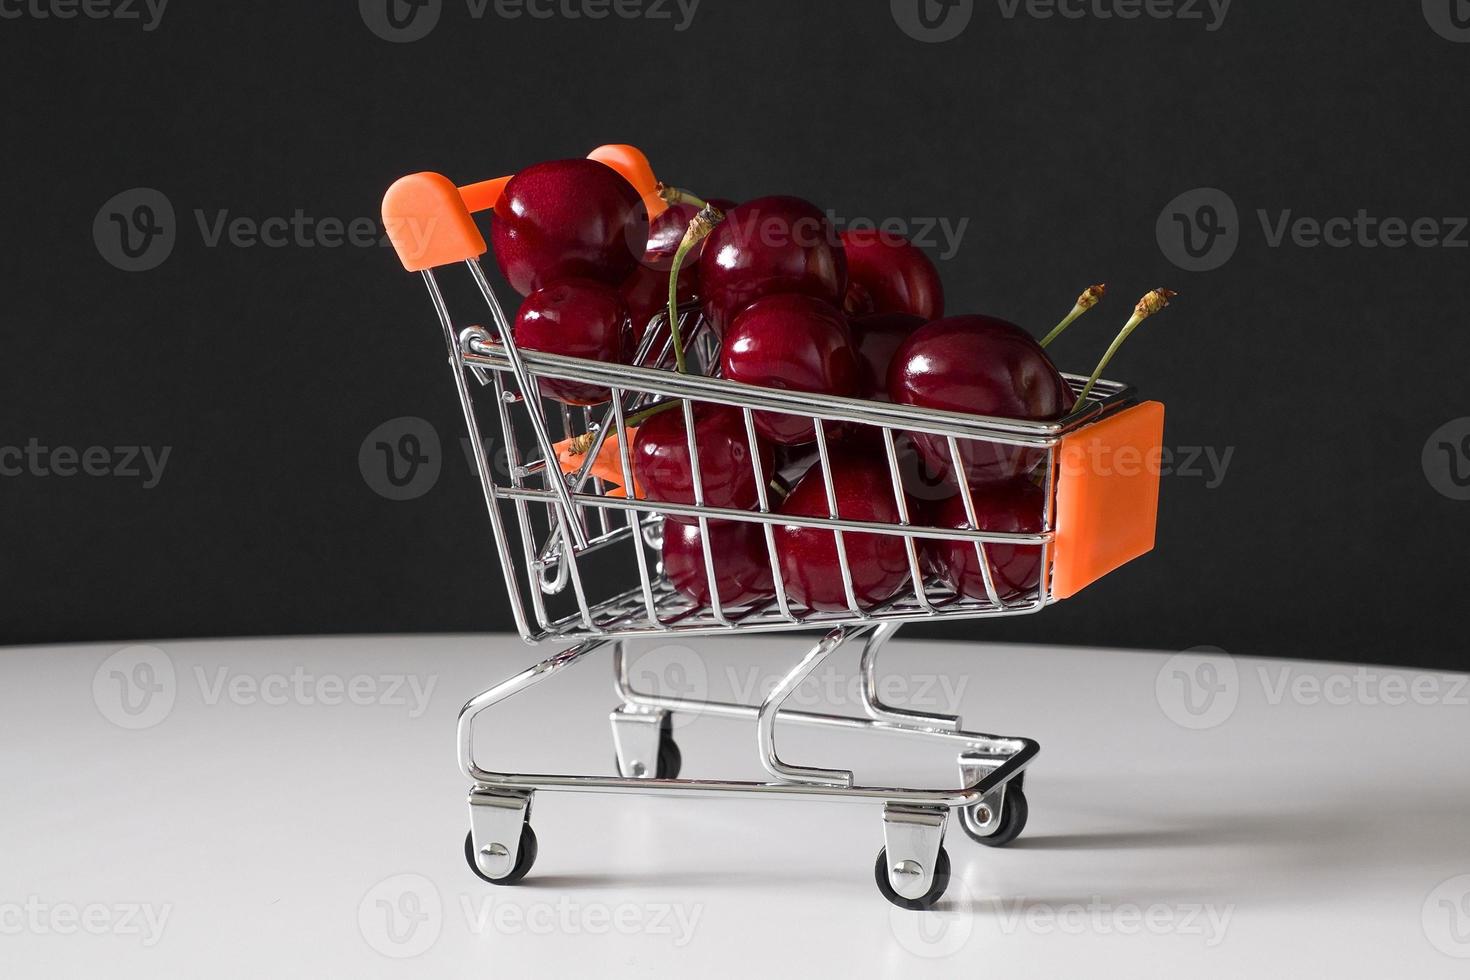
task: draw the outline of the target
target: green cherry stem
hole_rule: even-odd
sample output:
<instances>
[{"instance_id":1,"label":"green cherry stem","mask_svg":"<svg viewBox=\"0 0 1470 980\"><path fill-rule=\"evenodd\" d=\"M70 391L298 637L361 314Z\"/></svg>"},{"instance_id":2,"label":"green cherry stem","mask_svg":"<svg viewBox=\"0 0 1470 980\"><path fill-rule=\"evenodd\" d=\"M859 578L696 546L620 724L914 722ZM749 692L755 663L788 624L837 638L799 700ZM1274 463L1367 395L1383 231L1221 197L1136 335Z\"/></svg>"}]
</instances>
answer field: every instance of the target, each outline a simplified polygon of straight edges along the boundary
<instances>
[{"instance_id":1,"label":"green cherry stem","mask_svg":"<svg viewBox=\"0 0 1470 980\"><path fill-rule=\"evenodd\" d=\"M1127 338L1144 320L1168 306L1171 299L1178 295L1176 292L1161 287L1146 294L1138 303L1132 316L1112 342L1076 399L1076 405L1080 407L1084 402L1112 358Z\"/></svg>"},{"instance_id":2,"label":"green cherry stem","mask_svg":"<svg viewBox=\"0 0 1470 980\"><path fill-rule=\"evenodd\" d=\"M687 372L685 354L678 319L678 275L685 256L711 232L726 216L718 209L706 203L691 220L683 238L673 258L669 278L668 318L677 371L682 374Z\"/></svg>"},{"instance_id":3,"label":"green cherry stem","mask_svg":"<svg viewBox=\"0 0 1470 980\"><path fill-rule=\"evenodd\" d=\"M670 205L683 203L702 209L708 206L705 200L685 189L669 186L660 182L657 187L657 193L664 202Z\"/></svg>"},{"instance_id":4,"label":"green cherry stem","mask_svg":"<svg viewBox=\"0 0 1470 980\"><path fill-rule=\"evenodd\" d=\"M1040 346L1045 348L1054 340L1074 321L1084 313L1098 303L1104 296L1107 288L1105 283L1101 283L1090 286L1080 295L1071 311L1040 341Z\"/></svg>"}]
</instances>

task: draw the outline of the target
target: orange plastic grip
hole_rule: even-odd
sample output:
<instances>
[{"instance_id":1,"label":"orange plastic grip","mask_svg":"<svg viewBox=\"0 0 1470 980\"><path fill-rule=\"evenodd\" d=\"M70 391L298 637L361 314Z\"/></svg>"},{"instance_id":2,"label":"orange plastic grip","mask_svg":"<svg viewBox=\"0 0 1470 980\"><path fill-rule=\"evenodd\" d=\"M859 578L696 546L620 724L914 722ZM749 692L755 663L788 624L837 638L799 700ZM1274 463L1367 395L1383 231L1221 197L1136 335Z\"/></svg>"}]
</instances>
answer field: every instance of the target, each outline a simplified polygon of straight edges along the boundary
<instances>
[{"instance_id":1,"label":"orange plastic grip","mask_svg":"<svg viewBox=\"0 0 1470 980\"><path fill-rule=\"evenodd\" d=\"M636 189L643 199L650 220L655 218L668 207L659 194L659 183L646 156L636 147L625 144L608 144L596 148L588 154L588 158L605 164L618 172Z\"/></svg>"},{"instance_id":2,"label":"orange plastic grip","mask_svg":"<svg viewBox=\"0 0 1470 980\"><path fill-rule=\"evenodd\" d=\"M1057 505L1052 590L1056 598L1066 598L1129 561L1154 548L1162 453L1164 406L1158 402L1145 402L1064 436L1058 449Z\"/></svg>"},{"instance_id":3,"label":"orange plastic grip","mask_svg":"<svg viewBox=\"0 0 1470 980\"><path fill-rule=\"evenodd\" d=\"M422 172L403 177L393 183L384 196L382 211L384 227L405 269L414 272L460 262L484 254L487 246L457 186L451 181L438 173Z\"/></svg>"},{"instance_id":4,"label":"orange plastic grip","mask_svg":"<svg viewBox=\"0 0 1470 980\"><path fill-rule=\"evenodd\" d=\"M511 176L503 176L458 187L438 173L424 172L403 177L392 185L383 200L382 212L385 229L404 267L411 272L457 263L484 254L487 248L471 214L493 209ZM658 194L659 184L645 155L635 147L625 144L609 144L596 148L587 156L618 171L641 194L651 220L668 207Z\"/></svg>"}]
</instances>

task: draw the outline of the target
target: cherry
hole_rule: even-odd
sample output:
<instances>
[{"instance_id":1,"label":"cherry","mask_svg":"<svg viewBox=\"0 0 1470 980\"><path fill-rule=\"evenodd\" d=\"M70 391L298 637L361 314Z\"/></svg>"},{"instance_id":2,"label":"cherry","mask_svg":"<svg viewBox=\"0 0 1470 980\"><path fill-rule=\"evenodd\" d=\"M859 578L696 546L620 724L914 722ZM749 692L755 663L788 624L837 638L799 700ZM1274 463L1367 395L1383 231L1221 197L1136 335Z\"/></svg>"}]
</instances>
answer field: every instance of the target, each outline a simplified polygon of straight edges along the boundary
<instances>
[{"instance_id":1,"label":"cherry","mask_svg":"<svg viewBox=\"0 0 1470 980\"><path fill-rule=\"evenodd\" d=\"M976 530L1019 533L1037 533L1042 529L1045 501L1043 491L1028 479L1018 478L975 489L971 496L976 513ZM993 584L1000 599L1007 602L1036 589L1040 576L1041 546L988 543L984 548ZM971 598L988 599L975 544L968 541L931 539L925 542L925 549L938 575L953 590ZM970 528L962 497L958 494L934 506L931 527Z\"/></svg>"},{"instance_id":2,"label":"cherry","mask_svg":"<svg viewBox=\"0 0 1470 980\"><path fill-rule=\"evenodd\" d=\"M797 197L773 196L750 200L730 210L723 221L708 236L699 264L699 281L704 294L705 311L717 331L722 331L735 315L762 296L783 293L798 293L813 296L835 306L840 305L846 288L847 270L841 241L825 215L814 205Z\"/></svg>"},{"instance_id":3,"label":"cherry","mask_svg":"<svg viewBox=\"0 0 1470 980\"><path fill-rule=\"evenodd\" d=\"M925 253L902 236L875 229L845 229L840 236L848 261L848 285L842 308L852 316L875 313L906 313L930 320L942 317L944 308L943 287L937 270Z\"/></svg>"},{"instance_id":4,"label":"cherry","mask_svg":"<svg viewBox=\"0 0 1470 980\"><path fill-rule=\"evenodd\" d=\"M843 585L836 538L832 531L781 524L775 534L781 572L788 597L798 603L817 610L845 610L849 608ZM835 447L830 454L832 480L840 518L897 524L900 518L885 460L855 448ZM905 543L901 537L873 533L848 531L842 534L855 597L861 608L870 608L891 598L911 579ZM818 462L809 469L779 508L779 513L800 516L829 517L830 513L823 470Z\"/></svg>"},{"instance_id":5,"label":"cherry","mask_svg":"<svg viewBox=\"0 0 1470 980\"><path fill-rule=\"evenodd\" d=\"M581 277L617 286L630 274L644 250L648 231L647 211L638 192L616 170L594 160L576 159L544 162L521 170L507 183L495 205L491 239L496 261L507 283L524 296L552 281Z\"/></svg>"},{"instance_id":6,"label":"cherry","mask_svg":"<svg viewBox=\"0 0 1470 980\"><path fill-rule=\"evenodd\" d=\"M1075 402L1070 388L1037 342L1021 328L1001 319L979 315L961 315L930 322L913 333L896 352L888 374L889 395L895 403L1011 419L1054 420L1068 413ZM977 440L958 440L965 476L974 484L1003 480L1031 471L1044 456L1042 450ZM914 443L929 464L947 474L953 466L945 437L913 432Z\"/></svg>"},{"instance_id":7,"label":"cherry","mask_svg":"<svg viewBox=\"0 0 1470 980\"><path fill-rule=\"evenodd\" d=\"M707 524L717 592L722 608L744 605L774 596L773 576L764 532L760 524L751 522L711 520ZM664 574L673 586L700 606L711 605L700 525L665 521L662 554Z\"/></svg>"},{"instance_id":8,"label":"cherry","mask_svg":"<svg viewBox=\"0 0 1470 980\"><path fill-rule=\"evenodd\" d=\"M633 340L626 307L617 290L598 282L574 279L552 283L533 292L523 301L513 324L513 338L524 349L614 363L624 361ZM538 381L543 396L573 405L592 405L607 401L611 394L609 388L550 378Z\"/></svg>"},{"instance_id":9,"label":"cherry","mask_svg":"<svg viewBox=\"0 0 1470 980\"><path fill-rule=\"evenodd\" d=\"M853 345L858 357L859 379L858 396L874 400L888 401L887 378L889 367L897 350L912 333L926 321L921 317L905 313L879 313L850 318L849 324Z\"/></svg>"},{"instance_id":10,"label":"cherry","mask_svg":"<svg viewBox=\"0 0 1470 980\"><path fill-rule=\"evenodd\" d=\"M696 403L692 409L702 489L705 505L735 509L752 509L760 503L742 411L713 403ZM685 420L682 407L656 413L642 423L634 440L631 466L644 498L660 502L691 505L695 503ZM763 474L773 476L773 448L759 436L757 442ZM694 518L669 515L668 521L690 523Z\"/></svg>"},{"instance_id":11,"label":"cherry","mask_svg":"<svg viewBox=\"0 0 1470 980\"><path fill-rule=\"evenodd\" d=\"M641 260L620 287L633 319L635 343L640 342L648 324L654 315L667 310L669 279L673 258L691 221L700 209L694 205L680 202L671 204L650 223L647 245ZM679 301L681 305L696 299L698 292L698 256L705 243L701 242L681 266L678 278ZM734 202L713 198L709 203L723 210L735 207Z\"/></svg>"},{"instance_id":12,"label":"cherry","mask_svg":"<svg viewBox=\"0 0 1470 980\"><path fill-rule=\"evenodd\" d=\"M750 304L729 322L721 352L722 375L728 380L778 389L850 396L858 392L859 370L848 327L842 314L831 304L805 294L785 293L765 297ZM777 442L788 444L808 442L816 438L811 418L766 411L755 413L755 424L762 434Z\"/></svg>"},{"instance_id":13,"label":"cherry","mask_svg":"<svg viewBox=\"0 0 1470 980\"><path fill-rule=\"evenodd\" d=\"M621 286L620 292L630 313L635 344L631 353L635 353L652 318L667 309L668 299L668 269L661 271L639 263ZM680 280L680 301L684 302L686 287L692 298L693 284L686 285L684 273L681 269ZM658 340L653 353L655 357L661 348L662 340ZM668 330L666 324L660 331L663 336L667 336Z\"/></svg>"}]
</instances>

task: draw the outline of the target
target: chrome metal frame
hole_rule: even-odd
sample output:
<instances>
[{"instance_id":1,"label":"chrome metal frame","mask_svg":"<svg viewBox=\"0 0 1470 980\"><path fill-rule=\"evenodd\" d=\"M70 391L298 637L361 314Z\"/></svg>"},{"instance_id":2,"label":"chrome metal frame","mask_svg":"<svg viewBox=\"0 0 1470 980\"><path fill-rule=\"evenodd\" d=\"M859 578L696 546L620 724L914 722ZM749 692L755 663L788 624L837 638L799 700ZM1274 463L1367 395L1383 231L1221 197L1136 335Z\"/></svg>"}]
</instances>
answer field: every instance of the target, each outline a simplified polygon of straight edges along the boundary
<instances>
[{"instance_id":1,"label":"chrome metal frame","mask_svg":"<svg viewBox=\"0 0 1470 980\"><path fill-rule=\"evenodd\" d=\"M1040 751L1034 740L964 731L959 718L886 706L878 696L877 654L904 621L1025 615L1049 604L1058 444L1062 437L1133 402L1133 389L1105 380L1066 420L1032 423L742 385L711 376L668 371L669 342L655 352L664 316L651 322L634 365L606 364L519 349L478 258L465 262L487 306L492 328L455 325L432 270L423 273L444 337L517 629L526 642L563 641L574 643L473 698L462 709L458 725L459 764L474 785L470 795L472 858L482 875L505 879L517 865L521 828L537 790L761 798L777 796L882 804L889 884L905 900L928 893L951 807L972 833L983 835L999 827L1007 787ZM474 730L478 715L610 646L620 707L611 715L619 776L517 774L487 769L476 760ZM1027 448L1039 455L1046 506L1041 532L1026 535L976 530L976 510L967 485L959 480L969 529L914 525L904 493L895 433L920 432L943 438L954 465L963 439ZM635 689L628 675L625 642L629 638L815 629L826 633L758 705L688 699ZM694 605L663 579L657 560L662 521L666 518L757 522L763 528L776 592L770 600L750 606L727 606L719 597L707 532L703 558L712 596L707 609ZM959 787L928 789L856 785L852 771L792 765L777 752L777 723L918 736L955 750ZM609 433L617 431L622 487L633 487L628 420L630 413L669 399L686 415L695 503L684 505L614 495L589 469ZM670 713L690 712L755 722L757 745L769 782L660 778L656 759ZM775 512L756 444L755 412L779 412L812 418L830 511L827 517L794 517ZM896 525L840 518L834 496L827 425L869 426L880 432L900 519ZM732 406L742 411L759 498L757 510L742 511L706 505L692 412L696 401ZM834 533L847 609L802 609L787 597L773 535L780 524L827 529ZM863 640L860 671L864 718L791 710L783 705L805 677L848 640ZM910 570L908 589L872 609L858 603L843 534L877 534L902 538ZM918 547L923 538L965 541L975 546L986 594L981 598L960 595L925 574ZM1028 595L1001 596L991 578L986 545L1023 545L1040 547L1040 581ZM581 564L609 549L631 550L638 585L595 598ZM540 398L539 380L550 378L607 387L610 397L604 407L575 410ZM489 388L507 460L505 479L498 482L480 434L474 393ZM563 437L594 433L586 465L563 478L550 423L559 422ZM695 364L715 361L714 337L692 308L679 316ZM569 589L573 609L558 614L550 606ZM1066 376L1076 392L1085 379ZM523 450L523 422L531 444Z\"/></svg>"}]
</instances>

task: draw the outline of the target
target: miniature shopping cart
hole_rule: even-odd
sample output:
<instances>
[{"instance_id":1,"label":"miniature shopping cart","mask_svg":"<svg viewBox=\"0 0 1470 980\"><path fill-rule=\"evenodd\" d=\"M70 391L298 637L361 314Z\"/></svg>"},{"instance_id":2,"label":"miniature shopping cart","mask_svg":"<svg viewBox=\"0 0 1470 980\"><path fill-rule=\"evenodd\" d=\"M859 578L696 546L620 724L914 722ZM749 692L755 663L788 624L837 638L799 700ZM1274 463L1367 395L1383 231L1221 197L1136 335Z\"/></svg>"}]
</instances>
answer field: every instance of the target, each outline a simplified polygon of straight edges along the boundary
<instances>
[{"instance_id":1,"label":"miniature shopping cart","mask_svg":"<svg viewBox=\"0 0 1470 980\"><path fill-rule=\"evenodd\" d=\"M397 181L384 199L384 220L405 267L421 273L440 322L515 621L524 641L567 646L467 702L458 723L459 762L472 785L466 856L472 870L489 883L511 884L526 876L538 852L529 812L537 790L689 796L791 797L882 805L884 847L874 867L877 886L890 901L905 908L929 908L946 889L951 867L943 842L951 809L966 834L982 844L1002 845L1016 838L1028 819L1022 776L1039 750L1036 741L964 731L958 718L889 706L878 697L877 656L902 623L1029 615L1152 548L1158 489L1157 457L1162 433L1162 405L1137 402L1131 388L1104 381L1061 422L1032 422L974 416L840 397L761 388L668 368L668 331L651 322L634 365L609 364L518 349L480 260L487 248L471 212L492 209L505 178L460 188L438 174L418 173ZM611 716L617 775L510 774L485 768L474 757L474 722L486 710L605 648L611 647L619 705ZM897 433L918 431L942 438L956 461L965 439L1030 448L1044 460L1036 472L1045 491L1045 520L1037 534L980 531L970 488L958 480L970 528L938 528L912 523L901 484ZM758 705L713 702L636 689L629 678L627 640L813 629L823 636ZM880 731L946 745L959 770L955 789L856 785L850 771L794 765L779 754L775 733L790 724ZM815 419L816 460L827 480L831 517L778 515L755 442L754 411L781 412ZM686 414L695 502L682 506L640 498L631 472L629 415L670 399ZM705 506L691 411L705 402L735 407L743 414L760 498L756 511ZM839 518L831 489L829 434L838 425L870 428L886 456L901 520L892 524ZM688 711L753 721L766 781L680 779L681 756L672 736L671 713ZM785 595L773 532L781 525L828 529L836 540L848 609L804 609ZM763 527L776 590L771 600L733 608L720 601L707 530L710 520L755 522ZM909 564L910 585L883 605L865 609L855 598L842 536L857 533L901 537ZM783 708L783 703L810 673L844 643L861 640L860 684L866 719ZM671 586L658 565L663 520L674 515L701 525L710 596L701 606ZM925 573L921 539L961 540L976 547L986 596L960 596ZM1002 595L993 581L985 548L1004 545L1040 548L1040 582L1021 596ZM463 263L488 308L489 327L453 318L435 272ZM541 378L574 381L610 389L609 402L575 409L539 397ZM711 364L716 342L696 308L679 312L681 329L696 363ZM653 189L645 161L629 147L614 150L611 160L647 195ZM569 437L591 442L582 465L565 474L557 454ZM611 439L621 480L590 471ZM502 439L494 454L481 436L482 410ZM1066 376L1079 392L1084 379Z\"/></svg>"}]
</instances>

